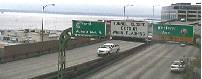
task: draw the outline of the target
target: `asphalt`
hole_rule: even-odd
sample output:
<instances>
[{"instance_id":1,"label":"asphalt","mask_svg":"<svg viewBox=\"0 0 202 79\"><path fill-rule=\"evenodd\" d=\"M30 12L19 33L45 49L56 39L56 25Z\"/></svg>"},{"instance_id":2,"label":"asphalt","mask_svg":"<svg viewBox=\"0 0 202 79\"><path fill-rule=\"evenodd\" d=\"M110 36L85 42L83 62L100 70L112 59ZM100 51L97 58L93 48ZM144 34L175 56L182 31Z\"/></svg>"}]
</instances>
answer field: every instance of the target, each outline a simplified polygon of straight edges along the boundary
<instances>
[{"instance_id":1,"label":"asphalt","mask_svg":"<svg viewBox=\"0 0 202 79\"><path fill-rule=\"evenodd\" d=\"M89 74L82 77L82 79L183 79L184 74L182 73L174 73L170 72L170 66L172 62L173 61L180 58L184 56L188 58L193 58L194 55L198 53L200 53L200 49L197 48L192 46L188 46L182 47L178 44L173 44L169 43L163 44L158 43L146 48L146 49L139 52L133 52L135 53L117 62L111 64L101 69L96 71L97 72L89 73Z\"/></svg>"},{"instance_id":2,"label":"asphalt","mask_svg":"<svg viewBox=\"0 0 202 79\"><path fill-rule=\"evenodd\" d=\"M36 76L52 72L57 71L58 53L53 53L51 54L44 55L37 57L31 58L17 61L9 62L4 64L0 64L0 79L25 79L32 78ZM132 42L117 40L112 40L110 41L106 41L99 43L82 47L81 47L66 51L66 67L68 67L83 63L89 61L99 58L96 53L96 48L105 43L110 42L121 45L120 46L120 52L127 50L128 50L135 47L140 45L144 43Z\"/></svg>"}]
</instances>

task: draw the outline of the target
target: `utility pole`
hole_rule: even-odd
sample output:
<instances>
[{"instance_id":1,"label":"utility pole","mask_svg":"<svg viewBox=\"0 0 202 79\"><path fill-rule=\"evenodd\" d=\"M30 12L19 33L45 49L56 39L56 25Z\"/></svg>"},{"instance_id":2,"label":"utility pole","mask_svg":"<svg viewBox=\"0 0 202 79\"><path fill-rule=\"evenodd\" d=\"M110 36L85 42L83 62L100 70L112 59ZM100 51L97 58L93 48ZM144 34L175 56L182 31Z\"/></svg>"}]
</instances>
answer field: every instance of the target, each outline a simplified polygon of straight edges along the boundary
<instances>
[{"instance_id":1,"label":"utility pole","mask_svg":"<svg viewBox=\"0 0 202 79\"><path fill-rule=\"evenodd\" d=\"M154 8L157 6L161 6L159 5L153 5L153 18L154 16Z\"/></svg>"},{"instance_id":2,"label":"utility pole","mask_svg":"<svg viewBox=\"0 0 202 79\"><path fill-rule=\"evenodd\" d=\"M126 7L133 6L135 5L131 5L127 4L129 5L124 5L124 10L123 8L124 15L123 13L124 19L125 20L126 20L125 17L125 12L126 14L125 10L126 12Z\"/></svg>"},{"instance_id":3,"label":"utility pole","mask_svg":"<svg viewBox=\"0 0 202 79\"><path fill-rule=\"evenodd\" d=\"M126 8L126 6L124 6L123 9L123 17L125 21Z\"/></svg>"},{"instance_id":4,"label":"utility pole","mask_svg":"<svg viewBox=\"0 0 202 79\"><path fill-rule=\"evenodd\" d=\"M42 33L41 38L42 44L44 40L44 38L43 40L44 34L44 27L43 29L44 25L43 15L42 18L42 30L41 35ZM46 4L48 5L43 5L42 8L42 14L44 14L44 11L46 7L51 6L55 6L55 4Z\"/></svg>"},{"instance_id":5,"label":"utility pole","mask_svg":"<svg viewBox=\"0 0 202 79\"><path fill-rule=\"evenodd\" d=\"M154 4L153 6L153 18L154 16Z\"/></svg>"},{"instance_id":6,"label":"utility pole","mask_svg":"<svg viewBox=\"0 0 202 79\"><path fill-rule=\"evenodd\" d=\"M42 43L41 48L41 52L45 51L44 50L44 22L43 17L45 16L43 16L45 8L51 5L51 6L55 6L55 4L46 4L48 5L43 5L42 8L42 22L40 23L42 23L41 27L42 25L41 30L42 28L41 35L41 45ZM39 53L40 53L40 52L39 51Z\"/></svg>"}]
</instances>

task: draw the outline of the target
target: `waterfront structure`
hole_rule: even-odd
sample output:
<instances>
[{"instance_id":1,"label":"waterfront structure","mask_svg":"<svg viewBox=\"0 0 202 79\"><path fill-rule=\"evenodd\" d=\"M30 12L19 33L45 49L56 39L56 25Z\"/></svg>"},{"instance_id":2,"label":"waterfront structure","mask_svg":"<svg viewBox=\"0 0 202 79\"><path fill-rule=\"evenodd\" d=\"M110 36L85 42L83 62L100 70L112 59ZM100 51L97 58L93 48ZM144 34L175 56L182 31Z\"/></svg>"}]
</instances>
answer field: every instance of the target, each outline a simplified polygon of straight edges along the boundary
<instances>
[{"instance_id":1,"label":"waterfront structure","mask_svg":"<svg viewBox=\"0 0 202 79\"><path fill-rule=\"evenodd\" d=\"M24 29L26 30L4 30L0 31L1 32L0 37L0 41L2 41L10 43L30 43L41 42L41 33L40 35L41 30L36 30L38 29L33 30L29 29ZM44 41L57 40L59 40L59 36L61 32L56 30L44 30Z\"/></svg>"},{"instance_id":2,"label":"waterfront structure","mask_svg":"<svg viewBox=\"0 0 202 79\"><path fill-rule=\"evenodd\" d=\"M161 14L161 19L162 21L177 20L183 20L187 22L188 21L197 21L201 20L201 6L200 4L198 5L199 4L195 5L191 5L191 3L177 3L175 4L171 4L170 6L166 6L162 7Z\"/></svg>"}]
</instances>

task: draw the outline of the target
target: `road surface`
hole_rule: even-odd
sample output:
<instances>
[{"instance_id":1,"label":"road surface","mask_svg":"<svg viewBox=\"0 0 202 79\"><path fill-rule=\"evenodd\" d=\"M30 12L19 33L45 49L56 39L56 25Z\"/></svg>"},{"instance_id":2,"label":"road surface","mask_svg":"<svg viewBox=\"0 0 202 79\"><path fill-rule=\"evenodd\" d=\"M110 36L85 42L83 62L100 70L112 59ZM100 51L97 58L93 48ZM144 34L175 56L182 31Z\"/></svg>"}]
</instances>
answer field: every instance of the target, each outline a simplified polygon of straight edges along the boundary
<instances>
[{"instance_id":1,"label":"road surface","mask_svg":"<svg viewBox=\"0 0 202 79\"><path fill-rule=\"evenodd\" d=\"M58 57L57 59L58 53L53 53L51 54L44 55L37 57L31 58L17 61L9 62L4 64L0 64L0 79L25 79L32 78L39 75L45 74L51 72L57 71L57 65ZM66 51L66 57L67 55L66 61L66 65L67 67L82 63L93 60L98 58L96 52L97 47L98 47L103 44L107 42L112 42L120 45L120 52L123 51L128 50L139 45L144 44L142 43L134 42L130 42L117 40L114 40L110 41L106 41L99 43L91 45L78 48L73 49L68 51Z\"/></svg>"},{"instance_id":2,"label":"road surface","mask_svg":"<svg viewBox=\"0 0 202 79\"><path fill-rule=\"evenodd\" d=\"M100 70L94 71L90 73L86 76L86 75L81 78L84 79L182 79L183 77L183 73L171 73L170 70L170 66L173 60L175 60L184 56L189 57L196 55L196 53L200 53L200 49L196 48L197 47L189 46L181 47L177 44L161 44L157 43L159 44L155 44L139 52L134 52L134 54L123 59L110 65L108 65ZM80 78L82 77L78 77L76 78Z\"/></svg>"}]
</instances>

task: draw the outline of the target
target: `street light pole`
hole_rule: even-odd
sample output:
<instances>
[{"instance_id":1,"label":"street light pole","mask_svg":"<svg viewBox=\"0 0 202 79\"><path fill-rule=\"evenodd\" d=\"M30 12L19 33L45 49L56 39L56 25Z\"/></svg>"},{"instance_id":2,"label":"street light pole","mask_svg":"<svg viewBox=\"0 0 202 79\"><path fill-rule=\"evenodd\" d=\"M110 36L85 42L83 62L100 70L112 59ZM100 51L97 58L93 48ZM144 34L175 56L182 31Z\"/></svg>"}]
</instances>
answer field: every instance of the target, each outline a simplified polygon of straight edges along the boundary
<instances>
[{"instance_id":1,"label":"street light pole","mask_svg":"<svg viewBox=\"0 0 202 79\"><path fill-rule=\"evenodd\" d=\"M43 37L44 33L43 35L44 31L44 28L43 30L44 23L43 16L45 8L49 6L55 6L55 4L46 4L48 5L43 5L42 8L42 30L41 34L42 32L41 39L42 43L44 40L43 41Z\"/></svg>"},{"instance_id":2,"label":"street light pole","mask_svg":"<svg viewBox=\"0 0 202 79\"><path fill-rule=\"evenodd\" d=\"M124 21L125 19L125 15L126 7L133 6L135 5L124 5Z\"/></svg>"},{"instance_id":3,"label":"street light pole","mask_svg":"<svg viewBox=\"0 0 202 79\"><path fill-rule=\"evenodd\" d=\"M125 10L126 6L124 6L124 21L125 19Z\"/></svg>"},{"instance_id":4,"label":"street light pole","mask_svg":"<svg viewBox=\"0 0 202 79\"><path fill-rule=\"evenodd\" d=\"M154 4L153 6L153 18L154 16Z\"/></svg>"},{"instance_id":5,"label":"street light pole","mask_svg":"<svg viewBox=\"0 0 202 79\"><path fill-rule=\"evenodd\" d=\"M153 19L154 17L154 7L156 6L160 6L158 5L153 5Z\"/></svg>"}]
</instances>

